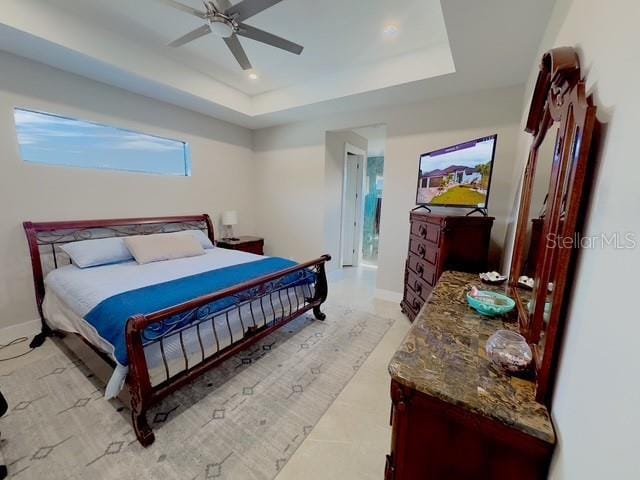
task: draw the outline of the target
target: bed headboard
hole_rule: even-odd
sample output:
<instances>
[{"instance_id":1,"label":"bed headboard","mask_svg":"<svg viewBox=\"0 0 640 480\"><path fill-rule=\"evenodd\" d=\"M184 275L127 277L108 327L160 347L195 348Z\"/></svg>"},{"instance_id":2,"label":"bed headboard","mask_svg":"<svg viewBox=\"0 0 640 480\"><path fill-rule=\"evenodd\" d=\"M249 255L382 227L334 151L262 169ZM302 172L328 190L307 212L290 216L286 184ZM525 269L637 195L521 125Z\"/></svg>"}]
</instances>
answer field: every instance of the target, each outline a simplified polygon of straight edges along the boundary
<instances>
[{"instance_id":1,"label":"bed headboard","mask_svg":"<svg viewBox=\"0 0 640 480\"><path fill-rule=\"evenodd\" d=\"M47 328L45 324L42 309L42 303L44 299L44 277L51 271L63 265L67 265L71 262L69 258L59 247L64 244L81 240L161 233L200 229L206 233L212 242L214 242L214 230L210 217L206 214L201 215L162 217L136 218L47 222L36 223L24 221L23 225L27 238L31 260L36 298L38 310L43 322L43 330Z\"/></svg>"}]
</instances>

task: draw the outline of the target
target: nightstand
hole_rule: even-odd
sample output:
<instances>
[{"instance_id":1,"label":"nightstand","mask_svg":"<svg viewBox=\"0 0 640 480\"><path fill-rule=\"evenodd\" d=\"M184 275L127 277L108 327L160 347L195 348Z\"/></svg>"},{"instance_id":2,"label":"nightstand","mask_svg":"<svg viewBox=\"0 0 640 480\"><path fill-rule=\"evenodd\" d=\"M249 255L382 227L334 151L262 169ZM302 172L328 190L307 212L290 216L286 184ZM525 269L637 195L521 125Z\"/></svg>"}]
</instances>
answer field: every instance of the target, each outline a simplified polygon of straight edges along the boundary
<instances>
[{"instance_id":1,"label":"nightstand","mask_svg":"<svg viewBox=\"0 0 640 480\"><path fill-rule=\"evenodd\" d=\"M243 251L260 255L264 255L264 239L259 237L249 236L237 236L237 240L223 239L217 241L217 246L221 248Z\"/></svg>"}]
</instances>

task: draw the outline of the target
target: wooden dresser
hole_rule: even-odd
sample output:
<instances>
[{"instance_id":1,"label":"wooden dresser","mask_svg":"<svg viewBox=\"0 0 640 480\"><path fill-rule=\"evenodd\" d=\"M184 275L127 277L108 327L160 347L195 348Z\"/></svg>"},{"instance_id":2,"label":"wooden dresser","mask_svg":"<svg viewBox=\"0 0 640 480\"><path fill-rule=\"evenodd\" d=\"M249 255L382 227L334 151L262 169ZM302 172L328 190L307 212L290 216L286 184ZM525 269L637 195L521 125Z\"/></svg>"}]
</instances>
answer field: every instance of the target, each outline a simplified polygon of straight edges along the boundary
<instances>
[{"instance_id":1,"label":"wooden dresser","mask_svg":"<svg viewBox=\"0 0 640 480\"><path fill-rule=\"evenodd\" d=\"M476 274L447 271L442 275L427 304L419 313L403 342L390 361L392 413L391 451L386 460L385 480L513 480L542 480L546 478L556 441L555 433L548 409L536 400L536 386L534 380L512 377L495 369L486 355L485 348L488 337L499 329L518 330L517 312L493 318L481 316L466 304L466 293L476 281ZM482 285L484 289L504 292L504 288Z\"/></svg>"},{"instance_id":2,"label":"wooden dresser","mask_svg":"<svg viewBox=\"0 0 640 480\"><path fill-rule=\"evenodd\" d=\"M493 217L439 215L418 211L410 212L410 233L407 259L405 266L405 278L403 299L401 303L402 310L412 321L428 298L432 290L443 271L450 270L469 272L480 272L486 270L491 230L494 221Z\"/></svg>"}]
</instances>

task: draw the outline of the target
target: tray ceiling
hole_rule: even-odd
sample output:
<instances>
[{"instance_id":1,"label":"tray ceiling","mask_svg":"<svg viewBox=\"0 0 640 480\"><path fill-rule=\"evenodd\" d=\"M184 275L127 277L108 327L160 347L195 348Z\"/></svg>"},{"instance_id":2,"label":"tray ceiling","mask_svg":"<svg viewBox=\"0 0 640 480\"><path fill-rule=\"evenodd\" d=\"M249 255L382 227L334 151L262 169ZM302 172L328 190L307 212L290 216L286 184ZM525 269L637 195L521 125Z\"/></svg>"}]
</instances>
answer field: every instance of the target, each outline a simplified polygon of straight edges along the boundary
<instances>
[{"instance_id":1,"label":"tray ceiling","mask_svg":"<svg viewBox=\"0 0 640 480\"><path fill-rule=\"evenodd\" d=\"M389 89L389 101L393 102L399 88L456 75L470 49L489 45L496 40L495 26L506 29L498 20L514 21L514 13L526 14L527 20L514 25L519 36L513 48L526 47L519 55L533 56L552 4L551 0L537 2L488 0L481 10L473 2L426 0L323 0L285 0L249 19L246 23L289 39L306 47L299 57L248 39L240 38L259 78L253 81L238 65L220 38L209 35L176 49L167 47L168 43L200 25L200 19L171 8L156 0L4 0L0 13L0 48L75 73L253 128L296 119L305 112L322 111L339 101L342 105L362 103L362 97L377 98ZM501 82L515 84L524 81L528 67L521 72L510 72ZM397 34L390 36L382 32L387 25L397 26ZM186 4L202 9L201 1L181 0ZM465 19L465 15L474 15L474 24ZM458 55L452 45L462 45ZM439 95L436 88L427 95ZM472 28L464 28L465 20Z\"/></svg>"}]
</instances>

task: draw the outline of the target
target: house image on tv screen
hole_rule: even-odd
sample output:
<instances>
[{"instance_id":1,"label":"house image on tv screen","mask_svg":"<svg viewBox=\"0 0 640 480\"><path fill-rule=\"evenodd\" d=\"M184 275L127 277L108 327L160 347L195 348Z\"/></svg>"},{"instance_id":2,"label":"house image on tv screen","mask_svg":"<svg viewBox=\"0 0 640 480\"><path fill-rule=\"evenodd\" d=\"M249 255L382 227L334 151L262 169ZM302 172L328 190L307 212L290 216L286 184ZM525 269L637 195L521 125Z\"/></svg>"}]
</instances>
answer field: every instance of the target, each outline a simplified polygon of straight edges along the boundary
<instances>
[{"instance_id":1,"label":"house image on tv screen","mask_svg":"<svg viewBox=\"0 0 640 480\"><path fill-rule=\"evenodd\" d=\"M480 183L482 176L480 172L473 168L453 165L444 170L439 170L437 169L426 173L425 175L421 176L421 188L429 188L433 187L438 188L445 184L462 184L467 185Z\"/></svg>"},{"instance_id":2,"label":"house image on tv screen","mask_svg":"<svg viewBox=\"0 0 640 480\"><path fill-rule=\"evenodd\" d=\"M466 167L458 165L453 165L444 169L437 169L421 173L418 192L418 203L423 203L447 205L476 206L483 206L486 200L487 186L490 164L479 164L474 167Z\"/></svg>"},{"instance_id":3,"label":"house image on tv screen","mask_svg":"<svg viewBox=\"0 0 640 480\"><path fill-rule=\"evenodd\" d=\"M417 196L417 203L435 205L485 207L486 203L493 158L493 149L495 138L490 138L459 145L421 156Z\"/></svg>"}]
</instances>

